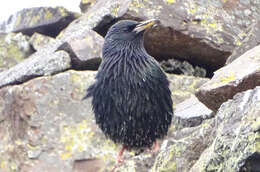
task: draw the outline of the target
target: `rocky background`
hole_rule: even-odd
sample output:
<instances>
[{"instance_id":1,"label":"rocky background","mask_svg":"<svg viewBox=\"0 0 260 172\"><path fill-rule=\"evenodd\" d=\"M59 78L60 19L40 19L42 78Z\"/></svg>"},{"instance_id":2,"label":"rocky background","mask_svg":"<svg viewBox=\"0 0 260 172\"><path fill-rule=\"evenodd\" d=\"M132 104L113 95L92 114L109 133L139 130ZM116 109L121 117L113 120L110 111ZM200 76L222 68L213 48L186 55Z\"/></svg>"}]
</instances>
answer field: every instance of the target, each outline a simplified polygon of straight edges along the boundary
<instances>
[{"instance_id":1,"label":"rocky background","mask_svg":"<svg viewBox=\"0 0 260 172\"><path fill-rule=\"evenodd\" d=\"M135 156L133 152L125 153L126 161L115 171L128 172L223 172L260 172L260 166L260 1L254 0L217 0L213 1L165 0L82 0L80 7L83 13L79 14L67 10L63 7L49 8L45 7L22 10L13 15L6 21L0 25L0 172L108 172L113 168L120 145L113 144L110 140L106 139L95 123L89 100L82 101L86 88L92 83L101 60L101 50L105 35L109 27L119 20L126 19L142 20L156 18L161 20L161 24L145 34L145 46L148 52L159 61L162 67L168 73L175 111L173 122L168 135L161 143L160 151L155 155L148 152Z\"/></svg>"}]
</instances>

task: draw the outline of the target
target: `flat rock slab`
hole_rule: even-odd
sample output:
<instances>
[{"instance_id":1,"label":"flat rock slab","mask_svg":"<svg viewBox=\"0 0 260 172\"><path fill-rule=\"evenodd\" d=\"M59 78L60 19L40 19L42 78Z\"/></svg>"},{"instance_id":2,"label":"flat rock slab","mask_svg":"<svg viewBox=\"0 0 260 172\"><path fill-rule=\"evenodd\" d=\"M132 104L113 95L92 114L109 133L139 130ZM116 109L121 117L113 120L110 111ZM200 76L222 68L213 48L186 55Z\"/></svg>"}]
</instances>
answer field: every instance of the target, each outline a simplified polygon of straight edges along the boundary
<instances>
[{"instance_id":1,"label":"flat rock slab","mask_svg":"<svg viewBox=\"0 0 260 172\"><path fill-rule=\"evenodd\" d=\"M23 32L21 33L32 36L31 35L36 32L53 37L56 37L60 32L62 30L70 23L74 20L79 17L79 15L75 13L69 11L62 7L50 8L52 7L38 7L36 8L32 8L24 9L9 17L8 21L5 22L3 26L1 26L2 30L4 27L4 32Z\"/></svg>"},{"instance_id":2,"label":"flat rock slab","mask_svg":"<svg viewBox=\"0 0 260 172\"><path fill-rule=\"evenodd\" d=\"M237 93L253 88L260 85L260 46L257 46L252 49L248 51L231 63L215 72L213 78L209 81L200 87L200 88L196 94L197 98L209 108L215 112L217 111L221 104L230 99Z\"/></svg>"},{"instance_id":3,"label":"flat rock slab","mask_svg":"<svg viewBox=\"0 0 260 172\"><path fill-rule=\"evenodd\" d=\"M71 67L71 60L69 54L64 51L58 51L54 53L50 53L44 52L43 51L39 54L34 54L27 59L21 62L15 66L4 72L0 73L0 88L9 85L17 84L22 83L29 80L30 79L41 76L54 74L68 69Z\"/></svg>"},{"instance_id":4,"label":"flat rock slab","mask_svg":"<svg viewBox=\"0 0 260 172\"><path fill-rule=\"evenodd\" d=\"M39 50L45 47L46 46L48 46L46 45L55 41L55 39L54 38L47 36L36 32L31 36L29 41L33 48L38 51Z\"/></svg>"},{"instance_id":5,"label":"flat rock slab","mask_svg":"<svg viewBox=\"0 0 260 172\"><path fill-rule=\"evenodd\" d=\"M226 171L239 172L241 171L246 172L250 171L255 172L260 170L259 166L260 158L260 115L260 87L256 87L255 89L249 90L235 95L232 100L230 100L221 105L220 109L216 115L216 121L217 127L216 136L212 145L204 151L200 158L192 168L189 172L208 171Z\"/></svg>"},{"instance_id":6,"label":"flat rock slab","mask_svg":"<svg viewBox=\"0 0 260 172\"><path fill-rule=\"evenodd\" d=\"M192 127L200 125L204 120L214 117L214 112L206 107L203 103L201 103L193 94L190 98L176 105L175 107L173 119L173 124L175 129L181 129L187 127Z\"/></svg>"},{"instance_id":7,"label":"flat rock slab","mask_svg":"<svg viewBox=\"0 0 260 172\"><path fill-rule=\"evenodd\" d=\"M245 38L246 34L245 35L246 28L256 20L259 19L260 13L258 9L260 8L260 2L253 0L249 0L245 3L241 1L225 1L221 0L213 1L208 1L200 0L195 2L187 0L183 1L177 0L152 0L148 1L134 0L109 0L105 1L99 1L95 4L87 11L86 15L91 17L94 10L101 8L106 8L106 12L109 13L94 29L104 36L108 28L115 22L122 19L130 19L141 20L155 18L161 20L161 25L146 34L145 46L150 54L158 59L169 58L175 57L181 59L206 67L212 70L215 70L224 65L227 58L236 47L241 45L241 41Z\"/></svg>"}]
</instances>

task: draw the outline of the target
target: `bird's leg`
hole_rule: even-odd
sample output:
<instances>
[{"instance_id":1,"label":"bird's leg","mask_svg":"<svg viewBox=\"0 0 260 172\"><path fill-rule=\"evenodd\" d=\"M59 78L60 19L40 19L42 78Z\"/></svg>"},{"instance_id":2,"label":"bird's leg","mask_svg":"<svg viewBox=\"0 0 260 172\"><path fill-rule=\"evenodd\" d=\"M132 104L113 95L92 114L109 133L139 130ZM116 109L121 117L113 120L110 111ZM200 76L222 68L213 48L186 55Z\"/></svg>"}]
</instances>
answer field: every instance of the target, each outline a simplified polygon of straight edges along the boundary
<instances>
[{"instance_id":1,"label":"bird's leg","mask_svg":"<svg viewBox=\"0 0 260 172\"><path fill-rule=\"evenodd\" d=\"M153 145L151 149L151 152L155 153L159 151L160 148L158 143L157 140L156 140Z\"/></svg>"},{"instance_id":2,"label":"bird's leg","mask_svg":"<svg viewBox=\"0 0 260 172\"><path fill-rule=\"evenodd\" d=\"M124 160L123 155L124 151L128 148L125 146L123 146L120 151L117 157L117 163L119 164L123 162Z\"/></svg>"},{"instance_id":3,"label":"bird's leg","mask_svg":"<svg viewBox=\"0 0 260 172\"><path fill-rule=\"evenodd\" d=\"M127 148L126 146L123 146L120 151L117 157L117 162L114 167L111 171L112 172L114 172L119 165L124 162L123 154L124 152Z\"/></svg>"}]
</instances>

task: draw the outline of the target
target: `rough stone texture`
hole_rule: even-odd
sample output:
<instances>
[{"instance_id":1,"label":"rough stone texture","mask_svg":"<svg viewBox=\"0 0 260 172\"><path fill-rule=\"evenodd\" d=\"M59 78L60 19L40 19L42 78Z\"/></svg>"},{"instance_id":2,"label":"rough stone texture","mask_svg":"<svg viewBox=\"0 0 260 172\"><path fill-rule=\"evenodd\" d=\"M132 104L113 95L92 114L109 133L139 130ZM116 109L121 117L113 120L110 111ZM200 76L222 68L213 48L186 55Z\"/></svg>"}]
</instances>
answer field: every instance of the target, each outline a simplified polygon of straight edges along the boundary
<instances>
[{"instance_id":1,"label":"rough stone texture","mask_svg":"<svg viewBox=\"0 0 260 172\"><path fill-rule=\"evenodd\" d=\"M159 154L156 158L154 165L151 171L154 172L188 172L195 162L199 159L200 155L212 142L214 138L215 134L215 124L213 119L204 121L202 125L195 127L189 128L185 128L169 134L169 139L164 141ZM196 171L199 172L201 171Z\"/></svg>"},{"instance_id":2,"label":"rough stone texture","mask_svg":"<svg viewBox=\"0 0 260 172\"><path fill-rule=\"evenodd\" d=\"M72 39L62 44L58 49L59 50L63 50L69 53L72 61L72 67L75 69L93 70L97 70L101 62L102 53L102 49L104 41L104 38L96 33L95 31L88 31L82 38L78 39Z\"/></svg>"},{"instance_id":3,"label":"rough stone texture","mask_svg":"<svg viewBox=\"0 0 260 172\"><path fill-rule=\"evenodd\" d=\"M86 71L87 72L72 71L68 71L56 75L37 78L20 85L4 87L0 91L0 170L7 172L14 171L18 169L22 172L42 172L47 171L58 172L62 171L67 172L103 171L110 171L114 165L120 147L113 144L110 140L106 139L95 123L89 99L82 101L87 87L93 82L96 72ZM123 172L130 169L130 171L142 169L146 172L153 164L155 156L148 152L135 156L133 152L129 152L124 155L126 159L126 164L116 169ZM169 75L171 82L171 89L175 90L179 88L191 90L188 80L179 76ZM172 87L178 83L183 85L175 88ZM186 86L181 83L186 80Z\"/></svg>"},{"instance_id":4,"label":"rough stone texture","mask_svg":"<svg viewBox=\"0 0 260 172\"><path fill-rule=\"evenodd\" d=\"M13 33L8 33L10 34L0 34L0 72L4 71L4 70L8 69L13 66L22 61L34 52L34 51L30 45L29 41L29 37L26 36L20 33L17 34Z\"/></svg>"},{"instance_id":5,"label":"rough stone texture","mask_svg":"<svg viewBox=\"0 0 260 172\"><path fill-rule=\"evenodd\" d=\"M204 120L214 117L214 115L213 111L209 109L203 104L193 95L190 98L180 103L175 106L174 115L172 121L173 119L173 124L175 129L181 129L187 127L192 127L200 125Z\"/></svg>"},{"instance_id":6,"label":"rough stone texture","mask_svg":"<svg viewBox=\"0 0 260 172\"><path fill-rule=\"evenodd\" d=\"M224 0L210 1L200 0L195 2L188 0L183 1L177 0L150 0L108 0L106 1L99 1L95 4L87 11L86 15L91 16L94 10L101 8L105 8L108 15L104 17L102 21L94 29L104 36L109 27L118 20L123 19L132 19L141 20L151 18L156 18L161 20L161 25L147 33L145 44L149 53L158 59L175 57L181 59L186 60L195 64L207 67L211 70L214 70L224 65L227 58L230 55L234 48L240 45L245 36L245 31L247 27L259 18L260 1L250 0L245 3L241 1L222 1Z\"/></svg>"},{"instance_id":7,"label":"rough stone texture","mask_svg":"<svg viewBox=\"0 0 260 172\"><path fill-rule=\"evenodd\" d=\"M260 45L248 51L231 63L215 72L213 78L202 86L200 88L196 94L199 100L203 103L209 108L216 112L222 103L233 97L236 93L250 89L260 85Z\"/></svg>"},{"instance_id":8,"label":"rough stone texture","mask_svg":"<svg viewBox=\"0 0 260 172\"><path fill-rule=\"evenodd\" d=\"M29 41L31 45L32 45L34 49L38 51L39 50L41 49L49 43L53 42L56 40L51 37L35 32L32 36L31 36Z\"/></svg>"},{"instance_id":9,"label":"rough stone texture","mask_svg":"<svg viewBox=\"0 0 260 172\"><path fill-rule=\"evenodd\" d=\"M252 24L248 29L249 30L246 34L246 36L244 40L242 41L240 46L236 47L234 51L233 51L231 56L227 59L226 64L228 64L230 63L247 51L256 46L260 44L260 20L258 20L258 21Z\"/></svg>"},{"instance_id":10,"label":"rough stone texture","mask_svg":"<svg viewBox=\"0 0 260 172\"><path fill-rule=\"evenodd\" d=\"M97 0L81 0L80 5L79 6L82 13L86 13L90 6L91 8L92 4L93 6L95 2L96 3Z\"/></svg>"},{"instance_id":11,"label":"rough stone texture","mask_svg":"<svg viewBox=\"0 0 260 172\"><path fill-rule=\"evenodd\" d=\"M255 89L236 94L233 99L228 101L221 106L217 114L216 122L218 128L216 132L216 137L212 145L204 151L200 158L192 168L190 171L192 172L205 171L226 171L239 172L250 171L255 172L260 170L259 166L260 158L260 91L260 87L256 87Z\"/></svg>"},{"instance_id":12,"label":"rough stone texture","mask_svg":"<svg viewBox=\"0 0 260 172\"><path fill-rule=\"evenodd\" d=\"M70 23L80 15L75 13L70 12L64 8L62 7L50 8L52 7L40 7L38 8L34 8L24 9L11 16L10 17L4 24L5 25L1 27L4 28L4 32L23 32L21 33L32 36L31 35L36 32L53 37L57 36L62 29L63 29Z\"/></svg>"},{"instance_id":13,"label":"rough stone texture","mask_svg":"<svg viewBox=\"0 0 260 172\"><path fill-rule=\"evenodd\" d=\"M30 79L41 76L54 74L68 69L71 67L71 60L68 54L64 51L58 51L52 54L46 53L42 51L40 55L36 54L34 54L29 58L25 60L8 70L1 73L0 74L0 88L6 86L6 85L22 83L29 80Z\"/></svg>"},{"instance_id":14,"label":"rough stone texture","mask_svg":"<svg viewBox=\"0 0 260 172\"><path fill-rule=\"evenodd\" d=\"M178 74L182 74L190 76L205 77L206 77L206 70L202 68L197 66L193 67L189 62L185 61L182 62L178 60L174 59L169 59L166 61L164 60L160 62L160 64L164 71L168 73Z\"/></svg>"}]
</instances>

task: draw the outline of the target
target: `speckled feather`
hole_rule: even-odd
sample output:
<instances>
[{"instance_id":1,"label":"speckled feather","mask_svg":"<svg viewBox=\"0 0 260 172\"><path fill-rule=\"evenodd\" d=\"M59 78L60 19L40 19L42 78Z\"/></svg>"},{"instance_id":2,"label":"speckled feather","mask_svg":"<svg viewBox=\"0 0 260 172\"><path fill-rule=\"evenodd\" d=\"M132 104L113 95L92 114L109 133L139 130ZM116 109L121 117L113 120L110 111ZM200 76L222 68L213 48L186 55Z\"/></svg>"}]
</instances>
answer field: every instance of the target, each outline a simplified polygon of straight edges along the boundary
<instances>
[{"instance_id":1,"label":"speckled feather","mask_svg":"<svg viewBox=\"0 0 260 172\"><path fill-rule=\"evenodd\" d=\"M168 129L171 123L173 113L172 104L171 93L169 89L169 82L165 74L152 56L148 55L143 45L143 33L124 35L124 29L133 29L129 27L136 26L137 22L133 21L122 21L112 26L106 36L103 51L103 59L97 74L95 83L88 88L86 97L93 97L92 102L93 110L96 118L96 122L103 132L107 136L115 142L122 144L130 149L136 149L150 147L156 139L162 138L167 135Z\"/></svg>"}]
</instances>

